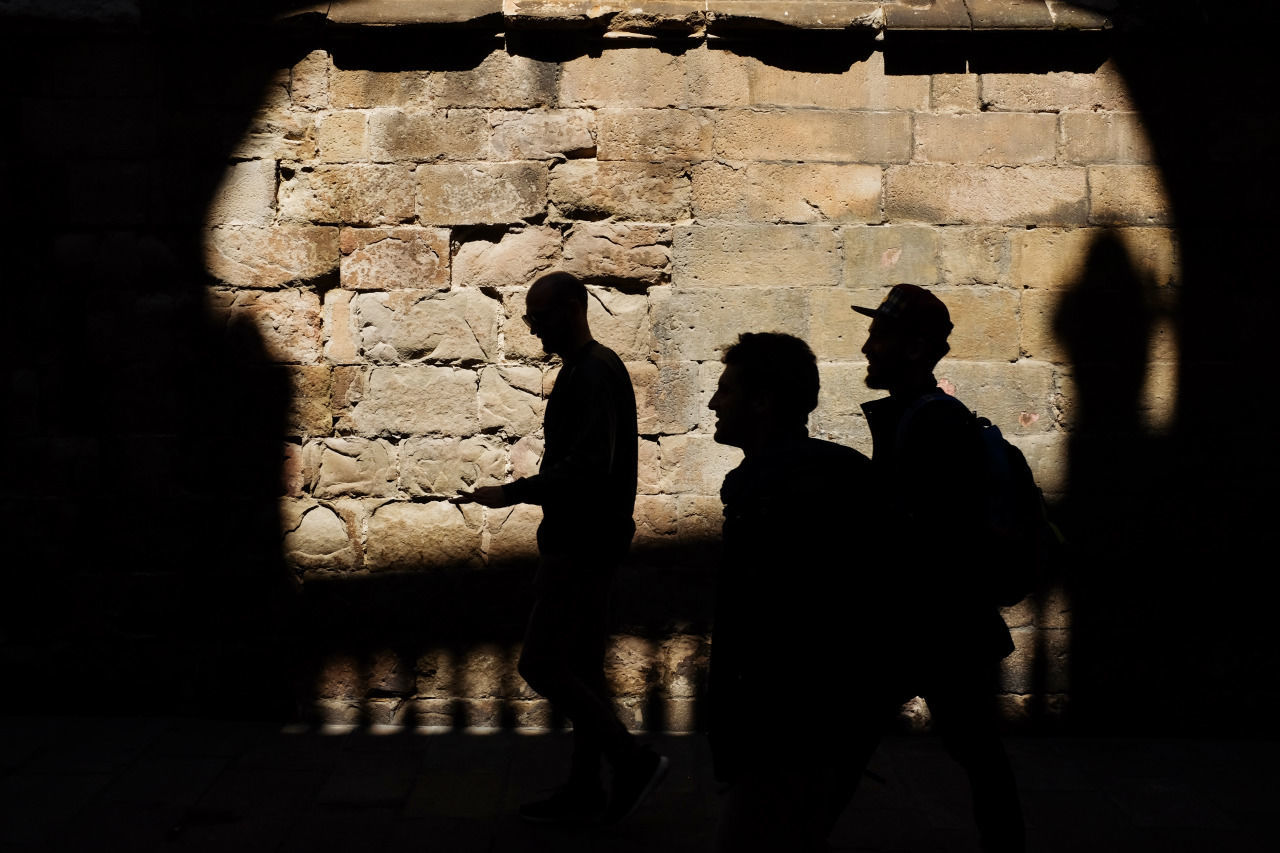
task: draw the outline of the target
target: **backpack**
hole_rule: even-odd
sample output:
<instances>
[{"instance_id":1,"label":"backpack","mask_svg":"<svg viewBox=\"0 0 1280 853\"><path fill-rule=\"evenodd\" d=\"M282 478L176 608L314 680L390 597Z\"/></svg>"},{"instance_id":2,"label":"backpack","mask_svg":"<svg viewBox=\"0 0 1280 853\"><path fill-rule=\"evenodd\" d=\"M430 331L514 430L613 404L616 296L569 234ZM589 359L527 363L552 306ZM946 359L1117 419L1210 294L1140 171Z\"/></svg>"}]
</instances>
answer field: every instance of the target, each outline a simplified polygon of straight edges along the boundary
<instances>
[{"instance_id":1,"label":"backpack","mask_svg":"<svg viewBox=\"0 0 1280 853\"><path fill-rule=\"evenodd\" d=\"M982 451L983 482L981 488L983 530L979 532L983 556L987 563L986 582L988 597L998 606L1012 606L1043 586L1064 544L1063 536L1050 519L1046 502L1022 451L1007 440L991 421L966 408L973 428L977 431ZM899 440L910 418L924 405L935 400L945 400L962 407L961 401L940 390L920 398L906 410L899 427Z\"/></svg>"}]
</instances>

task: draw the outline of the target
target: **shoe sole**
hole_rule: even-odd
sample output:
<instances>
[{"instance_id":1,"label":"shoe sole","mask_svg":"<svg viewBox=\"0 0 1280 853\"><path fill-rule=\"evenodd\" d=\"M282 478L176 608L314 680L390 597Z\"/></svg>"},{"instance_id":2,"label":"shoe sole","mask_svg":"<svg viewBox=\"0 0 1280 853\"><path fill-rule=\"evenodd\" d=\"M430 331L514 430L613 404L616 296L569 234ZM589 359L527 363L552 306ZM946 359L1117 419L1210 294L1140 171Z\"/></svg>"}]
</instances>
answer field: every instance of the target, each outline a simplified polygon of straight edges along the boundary
<instances>
[{"instance_id":1,"label":"shoe sole","mask_svg":"<svg viewBox=\"0 0 1280 853\"><path fill-rule=\"evenodd\" d=\"M668 772L670 763L669 759L665 756L660 755L658 764L648 781L634 800L628 810L620 815L609 818L608 823L616 823L626 819L632 815L655 789L661 784Z\"/></svg>"}]
</instances>

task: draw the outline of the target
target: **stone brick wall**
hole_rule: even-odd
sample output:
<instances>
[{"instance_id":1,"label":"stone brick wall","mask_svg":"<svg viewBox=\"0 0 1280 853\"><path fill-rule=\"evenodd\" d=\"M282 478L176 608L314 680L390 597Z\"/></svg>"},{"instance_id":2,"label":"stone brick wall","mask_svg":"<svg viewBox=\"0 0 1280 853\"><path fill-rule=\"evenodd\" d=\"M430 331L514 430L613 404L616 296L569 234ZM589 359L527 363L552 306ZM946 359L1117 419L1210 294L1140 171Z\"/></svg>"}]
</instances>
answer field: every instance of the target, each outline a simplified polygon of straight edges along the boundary
<instances>
[{"instance_id":1,"label":"stone brick wall","mask_svg":"<svg viewBox=\"0 0 1280 853\"><path fill-rule=\"evenodd\" d=\"M807 339L819 357L823 387L811 432L871 452L859 404L876 395L863 385L865 324L848 306L875 303L899 280L931 287L949 305L956 325L951 354L938 368L939 384L991 419L1025 451L1051 500L1067 488L1065 458L1075 412L1074 371L1060 332L1062 297L1082 279L1090 248L1117 239L1168 317L1180 282L1177 234L1141 118L1114 66L1043 73L900 73L886 67L886 49L869 41L848 57L822 57L824 66L759 58L752 39L601 39L588 33L552 59L488 37L470 41L465 63L442 61L429 50L374 64L339 45L315 49L275 75L208 208L204 241L209 310L232 326L248 322L293 383L284 448L283 549L301 584L380 573L497 566L531 558L539 510L528 506L496 511L444 502L456 490L532 473L539 463L541 413L557 370L520 322L526 285L542 271L567 268L591 282L590 320L598 338L619 352L633 376L640 408L641 462L634 572L718 534L720 481L741 457L712 441L707 403L719 373L719 351L745 330L781 330ZM544 725L547 711L511 672L517 647L511 643L399 656L389 650L360 665L337 654L321 666L315 695L329 717L494 724L514 706L517 723ZM706 631L677 620L655 635L618 634L611 655L612 673L631 722L643 726L657 696L663 726L689 729L707 650ZM1070 603L1060 590L1008 610L1018 649L1004 669L1010 718L1058 708L1069 692ZM1153 339L1141 405L1147 428L1157 432L1172 418L1178 347L1173 332L1163 328ZM832 529L815 506L815 530Z\"/></svg>"}]
</instances>

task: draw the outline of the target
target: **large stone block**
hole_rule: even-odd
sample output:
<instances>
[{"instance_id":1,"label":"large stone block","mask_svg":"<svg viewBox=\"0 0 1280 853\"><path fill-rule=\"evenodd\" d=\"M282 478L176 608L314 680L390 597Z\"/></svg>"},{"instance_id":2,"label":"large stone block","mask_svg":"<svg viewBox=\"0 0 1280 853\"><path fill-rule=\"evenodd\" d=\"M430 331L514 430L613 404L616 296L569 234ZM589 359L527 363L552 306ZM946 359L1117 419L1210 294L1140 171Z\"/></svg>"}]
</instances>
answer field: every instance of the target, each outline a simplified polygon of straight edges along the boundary
<instances>
[{"instance_id":1,"label":"large stone block","mask_svg":"<svg viewBox=\"0 0 1280 853\"><path fill-rule=\"evenodd\" d=\"M793 109L772 111L724 110L717 115L714 131L716 155L731 160L826 161L860 163L904 163L910 160L912 143L911 116L906 113L850 112Z\"/></svg>"},{"instance_id":2,"label":"large stone block","mask_svg":"<svg viewBox=\"0 0 1280 853\"><path fill-rule=\"evenodd\" d=\"M259 336L263 350L274 361L310 364L318 360L322 350L322 316L319 298L313 291L293 290L275 291L245 291L236 293L228 311L231 324L247 323Z\"/></svg>"},{"instance_id":3,"label":"large stone block","mask_svg":"<svg viewBox=\"0 0 1280 853\"><path fill-rule=\"evenodd\" d=\"M702 416L698 382L699 369L697 363L665 363L657 365L650 362L629 362L627 366L637 397L638 428L641 435L678 434L689 432L697 426Z\"/></svg>"},{"instance_id":4,"label":"large stone block","mask_svg":"<svg viewBox=\"0 0 1280 853\"><path fill-rule=\"evenodd\" d=\"M315 226L276 225L215 228L206 232L204 246L205 267L208 272L220 281L233 287L270 288L317 279L334 271L338 264L338 229L329 227Z\"/></svg>"},{"instance_id":5,"label":"large stone block","mask_svg":"<svg viewBox=\"0 0 1280 853\"><path fill-rule=\"evenodd\" d=\"M595 56L588 54L563 63L560 79L559 102L566 106L620 107L648 107L657 108L679 106L684 99L683 57L653 47L608 49Z\"/></svg>"},{"instance_id":6,"label":"large stone block","mask_svg":"<svg viewBox=\"0 0 1280 853\"><path fill-rule=\"evenodd\" d=\"M427 165L417 168L417 216L422 223L444 225L488 223L514 223L543 213L546 207L547 187L547 169L545 164L522 162Z\"/></svg>"},{"instance_id":7,"label":"large stone block","mask_svg":"<svg viewBox=\"0 0 1280 853\"><path fill-rule=\"evenodd\" d=\"M693 494L709 496L718 496L725 475L742 461L742 452L736 448L718 444L709 436L697 435L672 435L659 438L661 458L662 491L667 494Z\"/></svg>"},{"instance_id":8,"label":"large stone block","mask_svg":"<svg viewBox=\"0 0 1280 853\"><path fill-rule=\"evenodd\" d=\"M453 263L454 285L475 288L492 288L525 287L542 274L548 272L559 263L561 255L561 233L555 228L530 226L506 231L500 234L482 233L461 241L457 247Z\"/></svg>"},{"instance_id":9,"label":"large stone block","mask_svg":"<svg viewBox=\"0 0 1280 853\"><path fill-rule=\"evenodd\" d=\"M287 100L283 107L275 106L270 100L261 106L251 119L245 132L229 151L229 156L238 160L295 161L314 159L318 153L318 143L316 129L316 114L295 112L288 107Z\"/></svg>"},{"instance_id":10,"label":"large stone block","mask_svg":"<svg viewBox=\"0 0 1280 853\"><path fill-rule=\"evenodd\" d=\"M684 53L684 101L687 106L700 107L746 106L750 100L749 82L746 68L750 60L731 49L719 48L705 43Z\"/></svg>"},{"instance_id":11,"label":"large stone block","mask_svg":"<svg viewBox=\"0 0 1280 853\"><path fill-rule=\"evenodd\" d=\"M930 108L933 112L944 113L972 113L980 110L980 77L976 74L955 74L934 74L931 79Z\"/></svg>"},{"instance_id":12,"label":"large stone block","mask_svg":"<svg viewBox=\"0 0 1280 853\"><path fill-rule=\"evenodd\" d=\"M366 562L369 569L375 571L419 571L459 565L477 565L480 561L482 510L474 505L458 505L440 501L427 503L391 502L380 507L369 516Z\"/></svg>"},{"instance_id":13,"label":"large stone block","mask_svg":"<svg viewBox=\"0 0 1280 853\"><path fill-rule=\"evenodd\" d=\"M702 111L675 110L600 110L598 114L597 157L601 160L625 160L655 162L670 160L695 161L707 159L712 153L712 123L710 117Z\"/></svg>"},{"instance_id":14,"label":"large stone block","mask_svg":"<svg viewBox=\"0 0 1280 853\"><path fill-rule=\"evenodd\" d=\"M953 358L963 360L985 360L1016 361L1020 355L1019 329L1019 291L989 286L970 286L966 287L937 288L933 291L947 305L954 328L948 340L951 347L949 355Z\"/></svg>"},{"instance_id":15,"label":"large stone block","mask_svg":"<svg viewBox=\"0 0 1280 853\"><path fill-rule=\"evenodd\" d=\"M1089 167L1090 204L1089 219L1091 223L1110 225L1163 225L1172 223L1172 206L1164 186L1163 177L1159 169L1149 166L1115 165Z\"/></svg>"},{"instance_id":16,"label":"large stone block","mask_svg":"<svg viewBox=\"0 0 1280 853\"><path fill-rule=\"evenodd\" d=\"M526 311L525 301L527 288L503 292L504 315L502 326L503 334L504 358L508 360L527 360L536 361L545 359L549 356L543 350L540 340L534 335L522 319Z\"/></svg>"},{"instance_id":17,"label":"large stone block","mask_svg":"<svg viewBox=\"0 0 1280 853\"><path fill-rule=\"evenodd\" d=\"M651 495L641 494L637 496L634 516L636 528L634 541L636 545L642 547L668 544L676 540L678 529L678 509L676 496L668 495Z\"/></svg>"},{"instance_id":18,"label":"large stone block","mask_svg":"<svg viewBox=\"0 0 1280 853\"><path fill-rule=\"evenodd\" d=\"M928 108L930 85L929 76L885 74L883 51L876 51L863 60L853 62L847 70L839 73L798 71L770 64L764 60L751 59L746 62L751 104L770 106L815 107L845 110L884 110L923 111Z\"/></svg>"},{"instance_id":19,"label":"large stone block","mask_svg":"<svg viewBox=\"0 0 1280 853\"><path fill-rule=\"evenodd\" d=\"M679 226L675 230L673 283L679 287L772 286L814 286L839 284L841 277L841 262L839 242L835 230L830 226L742 224L738 225Z\"/></svg>"},{"instance_id":20,"label":"large stone block","mask_svg":"<svg viewBox=\"0 0 1280 853\"><path fill-rule=\"evenodd\" d=\"M847 287L864 289L900 283L909 283L923 286L935 284L939 280L938 261L938 229L913 225L883 225L879 226L852 226L841 229L844 246L843 280Z\"/></svg>"},{"instance_id":21,"label":"large stone block","mask_svg":"<svg viewBox=\"0 0 1280 853\"><path fill-rule=\"evenodd\" d=\"M1085 170L1078 167L1024 166L1008 168L942 165L890 166L886 178L886 215L891 220L915 220L934 224L973 223L1024 225L1071 225L1084 223L1087 211L1087 190Z\"/></svg>"},{"instance_id":22,"label":"large stone block","mask_svg":"<svg viewBox=\"0 0 1280 853\"><path fill-rule=\"evenodd\" d=\"M1045 362L1023 361L1012 363L965 362L945 358L935 370L939 386L991 421L1008 436L1041 433L1054 430L1057 405L1053 366Z\"/></svg>"},{"instance_id":23,"label":"large stone block","mask_svg":"<svg viewBox=\"0 0 1280 853\"><path fill-rule=\"evenodd\" d=\"M1032 435L1015 435L1008 438L1023 452L1037 484L1052 503L1053 497L1065 494L1069 486L1069 471L1068 434L1060 431Z\"/></svg>"},{"instance_id":24,"label":"large stone block","mask_svg":"<svg viewBox=\"0 0 1280 853\"><path fill-rule=\"evenodd\" d=\"M1070 351L1065 340L1061 339L1056 329L1058 316L1066 290L1026 290L1022 291L1020 346L1024 355L1030 358L1061 364L1070 360Z\"/></svg>"},{"instance_id":25,"label":"large stone block","mask_svg":"<svg viewBox=\"0 0 1280 853\"><path fill-rule=\"evenodd\" d=\"M711 495L685 494L677 495L677 537L684 544L709 543L716 543L720 541L723 524L723 505L720 499L717 486L716 493ZM732 456L732 448L725 451Z\"/></svg>"},{"instance_id":26,"label":"large stone block","mask_svg":"<svg viewBox=\"0 0 1280 853\"><path fill-rule=\"evenodd\" d=\"M231 225L247 225L266 226L271 224L275 215L277 183L276 164L274 160L251 160L230 165L224 172L222 179L209 203L206 216L208 226Z\"/></svg>"},{"instance_id":27,"label":"large stone block","mask_svg":"<svg viewBox=\"0 0 1280 853\"><path fill-rule=\"evenodd\" d=\"M1004 284L1010 281L1010 262L1009 233L1007 229L996 227L974 227L950 226L934 230L939 242L939 269L941 282L945 284ZM1016 233L1031 233L1024 231Z\"/></svg>"},{"instance_id":28,"label":"large stone block","mask_svg":"<svg viewBox=\"0 0 1280 853\"><path fill-rule=\"evenodd\" d=\"M802 164L750 163L745 170L745 208L750 219L763 221L804 223L820 221L873 223L881 221L882 170L879 166L850 164Z\"/></svg>"},{"instance_id":29,"label":"large stone block","mask_svg":"<svg viewBox=\"0 0 1280 853\"><path fill-rule=\"evenodd\" d=\"M279 194L282 217L287 220L324 224L367 225L393 225L413 219L414 213L414 188L411 170L409 166L363 164L324 165L282 168L282 181Z\"/></svg>"},{"instance_id":30,"label":"large stone block","mask_svg":"<svg viewBox=\"0 0 1280 853\"><path fill-rule=\"evenodd\" d=\"M313 50L292 67L289 89L293 104L297 107L310 110L320 109L329 106L328 86L331 63L328 53L323 50Z\"/></svg>"},{"instance_id":31,"label":"large stone block","mask_svg":"<svg viewBox=\"0 0 1280 853\"><path fill-rule=\"evenodd\" d=\"M330 362L336 364L354 364L360 361L351 314L351 301L353 293L336 289L325 292L323 309L324 339L324 356Z\"/></svg>"},{"instance_id":32,"label":"large stone block","mask_svg":"<svg viewBox=\"0 0 1280 853\"><path fill-rule=\"evenodd\" d=\"M324 439L308 448L309 455L313 453L317 458L314 463L315 477L310 484L313 495L318 498L353 496L385 497L395 493L398 475L397 448L384 440L349 437L334 437Z\"/></svg>"},{"instance_id":33,"label":"large stone block","mask_svg":"<svg viewBox=\"0 0 1280 853\"><path fill-rule=\"evenodd\" d=\"M489 142L491 158L499 161L556 159L586 155L595 150L596 115L594 111L581 109L506 111L490 113L487 118L491 128Z\"/></svg>"},{"instance_id":34,"label":"large stone block","mask_svg":"<svg viewBox=\"0 0 1280 853\"><path fill-rule=\"evenodd\" d=\"M1154 152L1139 113L1103 113L1083 112L1063 114L1061 118L1062 131L1063 161L1071 163L1153 163Z\"/></svg>"},{"instance_id":35,"label":"large stone block","mask_svg":"<svg viewBox=\"0 0 1280 853\"><path fill-rule=\"evenodd\" d=\"M447 229L400 226L391 228L342 228L340 239L341 257L340 281L343 287L352 290L446 290L450 284L449 233Z\"/></svg>"},{"instance_id":36,"label":"large stone block","mask_svg":"<svg viewBox=\"0 0 1280 853\"><path fill-rule=\"evenodd\" d=\"M652 350L653 337L648 315L648 300L646 294L632 294L591 285L588 289L588 318L590 327L596 340L611 348L625 361L629 361L647 358Z\"/></svg>"},{"instance_id":37,"label":"large stone block","mask_svg":"<svg viewBox=\"0 0 1280 853\"><path fill-rule=\"evenodd\" d=\"M370 151L367 114L362 111L340 111L321 115L316 121L317 155L321 161L329 163L339 163L368 160Z\"/></svg>"},{"instance_id":38,"label":"large stone block","mask_svg":"<svg viewBox=\"0 0 1280 853\"><path fill-rule=\"evenodd\" d=\"M489 124L484 111L459 109L445 111L407 112L397 109L376 109L369 114L368 149L373 160L377 162L472 160L484 159L489 150Z\"/></svg>"},{"instance_id":39,"label":"large stone block","mask_svg":"<svg viewBox=\"0 0 1280 853\"><path fill-rule=\"evenodd\" d=\"M512 445L510 451L511 475L514 478L528 477L538 473L542 456L544 451L544 443L541 437L536 434L523 436Z\"/></svg>"},{"instance_id":40,"label":"large stone block","mask_svg":"<svg viewBox=\"0 0 1280 853\"><path fill-rule=\"evenodd\" d=\"M816 288L809 294L810 314L808 334L806 340L820 362L858 360L862 359L861 349L866 339L865 323L854 322L856 315L851 306L859 304L855 292L839 288ZM870 308L879 303L872 301L877 295L864 295Z\"/></svg>"},{"instance_id":41,"label":"large stone block","mask_svg":"<svg viewBox=\"0 0 1280 853\"><path fill-rule=\"evenodd\" d=\"M1058 127L1057 116L1051 114L1003 113L986 112L973 114L917 115L915 122L915 157L926 162L995 165L1016 165L1053 162L1056 155Z\"/></svg>"},{"instance_id":42,"label":"large stone block","mask_svg":"<svg viewBox=\"0 0 1280 853\"><path fill-rule=\"evenodd\" d=\"M401 291L357 294L352 301L352 314L361 354L372 360L392 364L422 359L464 363L489 362L497 357L499 302L478 290L465 289L439 294L417 291Z\"/></svg>"},{"instance_id":43,"label":"large stone block","mask_svg":"<svg viewBox=\"0 0 1280 853\"><path fill-rule=\"evenodd\" d=\"M702 223L719 220L739 221L747 219L746 207L747 189L747 170L745 164L729 164L717 162L705 162L694 165L690 171L692 212L695 219Z\"/></svg>"},{"instance_id":44,"label":"large stone block","mask_svg":"<svg viewBox=\"0 0 1280 853\"><path fill-rule=\"evenodd\" d=\"M539 558L536 537L537 529L542 519L542 508L535 505L521 504L511 507L486 511L487 542L485 552L489 564L520 561L532 561Z\"/></svg>"},{"instance_id":45,"label":"large stone block","mask_svg":"<svg viewBox=\"0 0 1280 853\"><path fill-rule=\"evenodd\" d=\"M543 378L540 368L529 366L490 366L482 369L479 384L480 423L483 429L500 429L510 434L518 436L532 432L540 427L545 403L542 397Z\"/></svg>"},{"instance_id":46,"label":"large stone block","mask_svg":"<svg viewBox=\"0 0 1280 853\"><path fill-rule=\"evenodd\" d=\"M508 456L505 446L492 436L477 436L468 438L408 438L401 447L400 484L410 496L452 496L461 490L483 485L494 485L503 481L506 475Z\"/></svg>"},{"instance_id":47,"label":"large stone block","mask_svg":"<svg viewBox=\"0 0 1280 853\"><path fill-rule=\"evenodd\" d=\"M331 402L332 376L328 365L290 365L285 369L290 381L291 392L285 414L285 429L287 435L299 436L328 434L332 428Z\"/></svg>"},{"instance_id":48,"label":"large stone block","mask_svg":"<svg viewBox=\"0 0 1280 853\"><path fill-rule=\"evenodd\" d=\"M705 637L683 634L667 638L662 642L659 653L659 687L666 696L693 699L698 698L705 683L710 664L710 644Z\"/></svg>"},{"instance_id":49,"label":"large stone block","mask_svg":"<svg viewBox=\"0 0 1280 853\"><path fill-rule=\"evenodd\" d=\"M641 697L646 696L656 676L655 666L657 650L655 642L647 638L628 635L613 635L606 654L605 669L611 692L616 696Z\"/></svg>"},{"instance_id":50,"label":"large stone block","mask_svg":"<svg viewBox=\"0 0 1280 853\"><path fill-rule=\"evenodd\" d=\"M660 448L657 440L650 440L641 438L639 442L638 463L638 495L651 495L660 493Z\"/></svg>"},{"instance_id":51,"label":"large stone block","mask_svg":"<svg viewBox=\"0 0 1280 853\"><path fill-rule=\"evenodd\" d=\"M611 221L575 223L565 239L563 269L576 275L584 280L611 284L618 283L630 288L663 284L670 280L672 231L670 226Z\"/></svg>"},{"instance_id":52,"label":"large stone block","mask_svg":"<svg viewBox=\"0 0 1280 853\"><path fill-rule=\"evenodd\" d=\"M377 367L370 371L362 389L351 407L349 420L352 428L365 435L413 435L418 434L471 435L479 431L480 420L477 399L477 376L473 371L446 367L422 366Z\"/></svg>"},{"instance_id":53,"label":"large stone block","mask_svg":"<svg viewBox=\"0 0 1280 853\"><path fill-rule=\"evenodd\" d=\"M1039 229L1012 232L1011 241L1011 278L1013 284L1026 288L1064 288L1074 286L1086 276L1092 247L1105 236L1118 237L1128 255L1129 263L1138 274L1154 285L1164 287L1180 280L1180 259L1175 234L1168 228L1138 227L1126 228Z\"/></svg>"},{"instance_id":54,"label":"large stone block","mask_svg":"<svg viewBox=\"0 0 1280 853\"><path fill-rule=\"evenodd\" d=\"M885 396L885 392L868 388L865 383L866 373L866 361L828 363L819 365L820 387L818 406L810 416L809 427L812 434L854 447L863 453L870 454L870 434L860 407L862 403ZM865 340L865 332L860 336Z\"/></svg>"},{"instance_id":55,"label":"large stone block","mask_svg":"<svg viewBox=\"0 0 1280 853\"><path fill-rule=\"evenodd\" d=\"M329 86L329 105L335 109L366 109L375 107L404 106L409 102L413 92L421 87L421 79L419 75L412 73L333 68L330 73Z\"/></svg>"},{"instance_id":56,"label":"large stone block","mask_svg":"<svg viewBox=\"0 0 1280 853\"><path fill-rule=\"evenodd\" d=\"M1108 62L1093 73L1069 72L1051 72L1043 74L1009 73L982 74L982 100L984 109L1021 112L1116 111L1134 111L1136 106L1129 95L1121 75L1112 63Z\"/></svg>"},{"instance_id":57,"label":"large stone block","mask_svg":"<svg viewBox=\"0 0 1280 853\"><path fill-rule=\"evenodd\" d=\"M650 308L655 338L655 359L660 363L669 362L719 360L723 349L735 342L743 331L778 331L804 338L807 333L809 306L806 289L797 288L734 288L682 291L670 288L656 288L650 291Z\"/></svg>"},{"instance_id":58,"label":"large stone block","mask_svg":"<svg viewBox=\"0 0 1280 853\"><path fill-rule=\"evenodd\" d=\"M554 105L559 67L555 63L512 54L499 47L472 69L430 71L426 76L423 85L423 97L435 108L470 107L518 109Z\"/></svg>"},{"instance_id":59,"label":"large stone block","mask_svg":"<svg viewBox=\"0 0 1280 853\"><path fill-rule=\"evenodd\" d=\"M660 164L580 160L558 164L550 173L550 199L560 217L591 219L614 217L622 219L656 221L675 221L688 218L690 207L690 182L683 164Z\"/></svg>"},{"instance_id":60,"label":"large stone block","mask_svg":"<svg viewBox=\"0 0 1280 853\"><path fill-rule=\"evenodd\" d=\"M331 570L338 571L352 568L357 565L358 551L347 523L333 508L308 501L284 501L281 514L284 531L284 552L289 564L305 570Z\"/></svg>"}]
</instances>

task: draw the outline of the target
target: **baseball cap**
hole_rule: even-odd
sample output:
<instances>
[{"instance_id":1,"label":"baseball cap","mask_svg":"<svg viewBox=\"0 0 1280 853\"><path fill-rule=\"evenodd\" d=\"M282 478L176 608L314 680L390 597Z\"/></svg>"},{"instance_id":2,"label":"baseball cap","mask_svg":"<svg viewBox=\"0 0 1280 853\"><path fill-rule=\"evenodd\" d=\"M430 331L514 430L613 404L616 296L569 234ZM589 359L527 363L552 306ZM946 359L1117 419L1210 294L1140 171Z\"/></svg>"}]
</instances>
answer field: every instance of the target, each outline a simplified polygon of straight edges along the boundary
<instances>
[{"instance_id":1,"label":"baseball cap","mask_svg":"<svg viewBox=\"0 0 1280 853\"><path fill-rule=\"evenodd\" d=\"M945 341L953 327L946 306L936 295L916 285L901 283L894 286L878 307L874 309L860 306L852 306L852 310L874 319L883 319L902 329L927 337Z\"/></svg>"}]
</instances>

